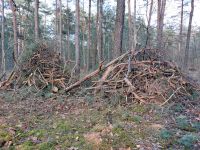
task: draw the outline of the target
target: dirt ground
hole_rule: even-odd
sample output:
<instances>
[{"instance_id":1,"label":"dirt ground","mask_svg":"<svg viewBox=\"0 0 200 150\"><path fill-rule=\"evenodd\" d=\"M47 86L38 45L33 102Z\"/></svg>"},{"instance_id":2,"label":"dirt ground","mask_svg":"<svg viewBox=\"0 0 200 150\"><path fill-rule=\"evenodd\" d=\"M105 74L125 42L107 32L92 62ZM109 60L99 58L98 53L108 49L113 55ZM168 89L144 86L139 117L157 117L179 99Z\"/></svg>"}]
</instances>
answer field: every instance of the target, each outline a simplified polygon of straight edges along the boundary
<instances>
[{"instance_id":1,"label":"dirt ground","mask_svg":"<svg viewBox=\"0 0 200 150\"><path fill-rule=\"evenodd\" d=\"M102 99L91 97L69 97L65 95L60 96L56 95L51 95L47 97L28 95L24 95L10 91L2 91L0 94L0 149L21 150L86 150L129 150L133 149L148 150L171 149L200 149L200 108L199 97L187 98L185 100L176 102L171 101L170 103L162 107L156 104L140 104L136 102L128 103L120 102L120 100L116 100L116 103L112 103L113 100L109 99L104 100Z\"/></svg>"}]
</instances>

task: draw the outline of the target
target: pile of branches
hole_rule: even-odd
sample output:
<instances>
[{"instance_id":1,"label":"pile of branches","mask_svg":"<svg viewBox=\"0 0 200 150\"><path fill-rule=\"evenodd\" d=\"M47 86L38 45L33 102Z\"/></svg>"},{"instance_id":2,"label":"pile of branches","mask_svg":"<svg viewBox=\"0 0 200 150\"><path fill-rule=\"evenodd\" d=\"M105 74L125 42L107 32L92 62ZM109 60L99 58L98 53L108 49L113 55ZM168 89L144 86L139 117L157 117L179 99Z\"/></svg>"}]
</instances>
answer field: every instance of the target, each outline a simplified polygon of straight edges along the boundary
<instances>
[{"instance_id":1,"label":"pile of branches","mask_svg":"<svg viewBox=\"0 0 200 150\"><path fill-rule=\"evenodd\" d=\"M169 101L174 98L178 99L182 99L188 96L191 96L198 86L188 80L182 73L176 65L168 61L164 61L160 55L158 50L152 49L143 49L136 52L132 51L128 52L113 60L109 63L105 65L101 65L98 69L85 77L79 81L66 88L66 91L70 91L75 88L81 85L85 81L91 79L93 85L86 88L87 91L94 94L103 93L102 97L103 96L108 98L113 95L117 95L124 99L128 102L135 100L143 103L154 102L159 103L162 105L166 104ZM101 75L100 79L94 80L100 75Z\"/></svg>"},{"instance_id":2,"label":"pile of branches","mask_svg":"<svg viewBox=\"0 0 200 150\"><path fill-rule=\"evenodd\" d=\"M34 86L38 89L42 89L51 83L54 92L57 93L59 89L65 90L67 94L69 92L73 93L80 92L79 88L83 88L87 93L94 94L103 93L103 97L109 97L112 95L117 95L127 100L127 102L135 100L144 103L153 102L157 102L163 105L174 98L178 99L182 99L187 96L191 96L198 86L193 83L185 77L175 64L168 61L164 61L160 55L160 51L153 49L143 49L139 51L130 51L114 59L110 62L106 64L99 64L99 68L74 83L71 83L71 75L69 70L65 70L65 65L56 51L51 49L44 45L41 45L27 62L21 64L18 69L13 71L7 80L0 84L1 89L12 88L13 85L20 87L24 85ZM83 83L90 80L87 85Z\"/></svg>"},{"instance_id":3,"label":"pile of branches","mask_svg":"<svg viewBox=\"0 0 200 150\"><path fill-rule=\"evenodd\" d=\"M42 89L48 85L50 84L56 87L56 91L60 88L65 88L65 84L69 81L70 75L70 71L65 69L65 64L62 60L59 53L55 50L51 48L44 44L41 44L35 51L27 61L19 63L18 65L12 72L8 79L2 83L1 83L0 87L4 89L14 88L12 87L14 86L18 88L19 88L25 85L31 86L35 86L37 90L38 89Z\"/></svg>"}]
</instances>

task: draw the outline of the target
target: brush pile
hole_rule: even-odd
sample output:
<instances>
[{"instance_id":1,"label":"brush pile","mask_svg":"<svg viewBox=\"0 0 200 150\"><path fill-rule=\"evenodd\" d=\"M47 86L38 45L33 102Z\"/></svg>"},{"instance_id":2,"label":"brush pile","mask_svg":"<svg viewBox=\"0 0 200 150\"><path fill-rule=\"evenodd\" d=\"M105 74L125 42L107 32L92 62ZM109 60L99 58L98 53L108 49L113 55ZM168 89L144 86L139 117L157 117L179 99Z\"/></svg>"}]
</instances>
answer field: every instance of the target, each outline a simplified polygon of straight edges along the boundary
<instances>
[{"instance_id":1,"label":"brush pile","mask_svg":"<svg viewBox=\"0 0 200 150\"><path fill-rule=\"evenodd\" d=\"M50 48L47 45L41 44L35 51L30 58L26 61L19 64L18 69L13 70L11 74L8 79L1 84L1 88L8 89L8 88L12 88L14 86L18 88L19 88L25 85L31 86L35 86L36 89L41 89L45 87L49 84L51 84L58 88L64 88L70 77L70 73L64 68L65 66L64 62L61 59L59 55L55 50Z\"/></svg>"},{"instance_id":2,"label":"brush pile","mask_svg":"<svg viewBox=\"0 0 200 150\"><path fill-rule=\"evenodd\" d=\"M24 85L34 86L38 89L42 89L50 84L57 88L52 90L55 94L61 89L72 93L81 92L80 88L84 89L87 93L96 95L100 92L104 98L116 95L120 97L120 99L124 99L128 102L135 100L143 103L154 102L160 103L162 106L172 99L184 99L189 96L193 96L197 90L198 86L184 76L175 64L167 61L164 61L160 58L158 50L150 49L143 49L137 52L133 51L128 52L113 60L106 65L100 64L98 69L76 82L69 85L71 76L70 70L65 70L64 64L60 57L55 51L50 49L43 45L35 52L29 60L21 65L17 71L13 71L7 80L0 84L1 89L5 89L12 88L13 85L18 88ZM84 82L89 80L86 86Z\"/></svg>"},{"instance_id":3,"label":"brush pile","mask_svg":"<svg viewBox=\"0 0 200 150\"><path fill-rule=\"evenodd\" d=\"M184 99L189 96L192 97L195 93L197 85L192 82L192 80L186 79L176 65L170 62L166 61L162 61L161 57L157 54L159 54L158 50L146 49L136 52L129 52L115 59L106 65L101 67L87 76L81 80L66 88L66 91L70 91L80 85L86 80L91 79L93 86L85 88L87 91L96 95L99 93L105 98L109 98L112 96L118 96L119 99L124 99L128 102L135 100L143 103L154 102L164 105L165 104L172 99ZM100 79L96 80L97 76L100 76Z\"/></svg>"}]
</instances>

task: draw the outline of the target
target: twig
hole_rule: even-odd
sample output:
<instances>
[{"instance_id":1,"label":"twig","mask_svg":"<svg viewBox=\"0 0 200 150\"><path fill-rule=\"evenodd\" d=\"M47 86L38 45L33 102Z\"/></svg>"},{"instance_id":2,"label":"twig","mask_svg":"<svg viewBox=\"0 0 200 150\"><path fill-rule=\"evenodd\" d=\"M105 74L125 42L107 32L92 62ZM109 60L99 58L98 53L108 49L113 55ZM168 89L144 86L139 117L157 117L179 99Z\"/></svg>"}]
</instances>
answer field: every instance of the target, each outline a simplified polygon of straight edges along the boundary
<instances>
[{"instance_id":1,"label":"twig","mask_svg":"<svg viewBox=\"0 0 200 150\"><path fill-rule=\"evenodd\" d=\"M134 97L140 101L141 102L146 103L143 99L134 92L132 91L135 90L135 88L130 81L126 78L124 78L124 80L131 89L132 90L131 92L134 96Z\"/></svg>"},{"instance_id":2,"label":"twig","mask_svg":"<svg viewBox=\"0 0 200 150\"><path fill-rule=\"evenodd\" d=\"M177 88L174 92L165 102L160 105L161 106L165 105L176 93L176 92L182 88L183 87L178 87L180 88Z\"/></svg>"}]
</instances>

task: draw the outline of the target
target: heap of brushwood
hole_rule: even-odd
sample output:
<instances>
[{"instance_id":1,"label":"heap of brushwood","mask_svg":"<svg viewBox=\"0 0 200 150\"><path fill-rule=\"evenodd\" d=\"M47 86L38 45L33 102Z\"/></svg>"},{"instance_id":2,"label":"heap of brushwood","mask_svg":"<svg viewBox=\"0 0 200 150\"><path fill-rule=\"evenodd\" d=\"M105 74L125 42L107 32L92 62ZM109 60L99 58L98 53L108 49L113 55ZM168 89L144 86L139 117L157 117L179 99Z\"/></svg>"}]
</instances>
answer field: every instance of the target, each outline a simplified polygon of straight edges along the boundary
<instances>
[{"instance_id":1,"label":"heap of brushwood","mask_svg":"<svg viewBox=\"0 0 200 150\"><path fill-rule=\"evenodd\" d=\"M42 89L48 85L50 85L48 84L54 85L56 91L60 88L65 88L65 83L67 83L70 77L70 73L69 71L65 69L65 65L57 51L44 44L40 44L36 50L33 51L35 51L27 61L19 63L12 72L6 81L2 82L0 85L1 89L6 89L19 88L23 86L33 86L37 89Z\"/></svg>"},{"instance_id":2,"label":"heap of brushwood","mask_svg":"<svg viewBox=\"0 0 200 150\"><path fill-rule=\"evenodd\" d=\"M65 89L68 92L82 85L85 80L91 80L93 84L89 87L84 87L86 91L95 95L99 93L105 98L108 98L117 94L122 100L123 98L128 102L136 100L142 103L155 102L163 105L172 99L183 99L194 94L194 91L198 91L198 85L195 84L192 79L185 76L182 73L176 65L171 62L167 61L163 61L162 57L159 51L155 49L143 49L137 52L131 51L124 54L105 65L100 64L99 68L82 79L73 84Z\"/></svg>"},{"instance_id":3,"label":"heap of brushwood","mask_svg":"<svg viewBox=\"0 0 200 150\"><path fill-rule=\"evenodd\" d=\"M40 46L40 47L27 62L19 66L18 69L13 71L7 80L0 84L1 89L12 88L13 85L18 85L18 89L23 85L34 86L40 90L49 84L55 85L51 87L57 87L53 91L57 93L60 89L73 93L80 92L83 88L87 93L96 95L99 93L103 94L104 98L113 95L117 95L123 98L127 101L131 101L136 100L143 103L154 102L158 102L162 105L173 99L184 99L185 97L193 95L198 89L198 85L196 85L184 75L182 73L174 63L168 61L164 61L160 55L160 51L153 49L144 49L137 51L130 51L116 58L104 65L102 61L98 69L90 73L81 79L73 83L69 82L71 78L70 71L65 71L65 66L59 55L55 50L50 49L46 46ZM88 80L87 85L83 83Z\"/></svg>"}]
</instances>

